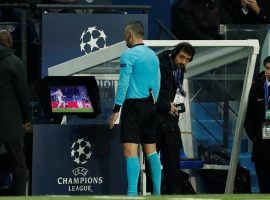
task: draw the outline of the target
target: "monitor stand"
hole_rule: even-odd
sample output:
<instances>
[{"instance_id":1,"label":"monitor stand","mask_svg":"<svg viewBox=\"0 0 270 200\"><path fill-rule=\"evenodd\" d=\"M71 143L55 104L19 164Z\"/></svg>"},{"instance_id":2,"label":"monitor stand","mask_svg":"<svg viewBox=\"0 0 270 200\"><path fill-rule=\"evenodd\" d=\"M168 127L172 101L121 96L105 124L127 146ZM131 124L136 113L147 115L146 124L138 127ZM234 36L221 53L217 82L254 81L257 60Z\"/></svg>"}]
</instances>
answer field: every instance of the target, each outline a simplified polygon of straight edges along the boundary
<instances>
[{"instance_id":1,"label":"monitor stand","mask_svg":"<svg viewBox=\"0 0 270 200\"><path fill-rule=\"evenodd\" d=\"M63 125L67 125L67 116L65 115L63 115L62 119L60 124Z\"/></svg>"}]
</instances>

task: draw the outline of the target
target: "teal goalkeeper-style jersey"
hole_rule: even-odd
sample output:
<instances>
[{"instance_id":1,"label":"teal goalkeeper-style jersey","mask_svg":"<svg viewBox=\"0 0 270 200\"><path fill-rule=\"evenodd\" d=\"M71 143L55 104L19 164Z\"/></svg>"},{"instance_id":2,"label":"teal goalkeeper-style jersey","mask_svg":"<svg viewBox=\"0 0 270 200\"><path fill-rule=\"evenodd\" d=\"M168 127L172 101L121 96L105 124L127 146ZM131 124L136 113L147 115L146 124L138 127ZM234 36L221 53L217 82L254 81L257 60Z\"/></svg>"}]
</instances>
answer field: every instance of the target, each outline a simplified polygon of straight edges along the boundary
<instances>
[{"instance_id":1,"label":"teal goalkeeper-style jersey","mask_svg":"<svg viewBox=\"0 0 270 200\"><path fill-rule=\"evenodd\" d=\"M144 98L149 97L149 89L153 90L155 100L156 102L158 97L160 86L160 77L159 60L154 51L149 48L143 44L137 44L132 47L125 50L120 59L120 75L118 83L117 92L116 94L115 105L123 106L122 105L125 99Z\"/></svg>"}]
</instances>

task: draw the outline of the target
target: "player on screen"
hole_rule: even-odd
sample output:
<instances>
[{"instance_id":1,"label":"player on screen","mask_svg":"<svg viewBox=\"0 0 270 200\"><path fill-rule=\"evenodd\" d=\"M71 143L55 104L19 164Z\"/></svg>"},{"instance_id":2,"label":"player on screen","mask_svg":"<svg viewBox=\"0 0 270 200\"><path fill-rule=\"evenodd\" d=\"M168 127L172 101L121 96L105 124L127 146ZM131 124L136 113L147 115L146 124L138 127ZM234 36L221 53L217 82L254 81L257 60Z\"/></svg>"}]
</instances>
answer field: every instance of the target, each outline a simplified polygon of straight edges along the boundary
<instances>
[{"instance_id":1,"label":"player on screen","mask_svg":"<svg viewBox=\"0 0 270 200\"><path fill-rule=\"evenodd\" d=\"M76 98L77 104L79 109L80 108L84 108L83 101L82 103L82 98L81 97L77 95Z\"/></svg>"},{"instance_id":2,"label":"player on screen","mask_svg":"<svg viewBox=\"0 0 270 200\"><path fill-rule=\"evenodd\" d=\"M52 94L53 95L55 95L58 103L57 108L64 107L65 109L66 105L64 97L65 99L65 97L62 92L60 88L58 90Z\"/></svg>"}]
</instances>

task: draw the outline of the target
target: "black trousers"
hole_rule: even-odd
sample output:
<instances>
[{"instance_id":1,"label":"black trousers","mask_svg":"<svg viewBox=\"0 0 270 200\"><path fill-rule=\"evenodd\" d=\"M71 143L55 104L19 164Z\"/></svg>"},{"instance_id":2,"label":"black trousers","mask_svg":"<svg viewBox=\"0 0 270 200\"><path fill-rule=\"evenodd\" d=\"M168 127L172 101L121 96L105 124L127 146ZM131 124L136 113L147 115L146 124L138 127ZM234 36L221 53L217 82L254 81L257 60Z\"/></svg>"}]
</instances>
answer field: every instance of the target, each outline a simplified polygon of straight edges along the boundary
<instances>
[{"instance_id":1,"label":"black trousers","mask_svg":"<svg viewBox=\"0 0 270 200\"><path fill-rule=\"evenodd\" d=\"M258 179L259 186L261 194L262 193L270 193L270 163L260 162L255 162L255 166L256 172Z\"/></svg>"},{"instance_id":2,"label":"black trousers","mask_svg":"<svg viewBox=\"0 0 270 200\"><path fill-rule=\"evenodd\" d=\"M1 173L7 174L10 173L12 174L12 185L10 189L10 194L13 195L26 195L27 193L27 185L29 174L28 169L26 163L24 151L24 141L25 140L21 139L20 140L16 140L2 143L5 147L7 151L8 152L3 155L0 165Z\"/></svg>"},{"instance_id":3,"label":"black trousers","mask_svg":"<svg viewBox=\"0 0 270 200\"><path fill-rule=\"evenodd\" d=\"M163 189L162 187L163 194L180 194L185 193L181 190L183 190L183 177L181 177L181 174L179 169L180 167L180 151L182 147L182 144L181 133L177 122L171 122L173 123L159 124L157 135L157 150L161 152L161 160L163 167L163 172L164 178Z\"/></svg>"}]
</instances>

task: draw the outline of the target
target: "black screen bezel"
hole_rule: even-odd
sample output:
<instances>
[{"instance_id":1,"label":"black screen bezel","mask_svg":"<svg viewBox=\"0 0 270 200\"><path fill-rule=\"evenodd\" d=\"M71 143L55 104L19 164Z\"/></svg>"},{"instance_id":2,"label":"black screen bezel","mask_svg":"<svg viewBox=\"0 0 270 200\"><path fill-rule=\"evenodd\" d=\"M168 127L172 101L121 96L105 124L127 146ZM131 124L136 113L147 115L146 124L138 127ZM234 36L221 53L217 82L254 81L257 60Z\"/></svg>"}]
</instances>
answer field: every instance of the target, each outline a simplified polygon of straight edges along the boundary
<instances>
[{"instance_id":1,"label":"black screen bezel","mask_svg":"<svg viewBox=\"0 0 270 200\"><path fill-rule=\"evenodd\" d=\"M40 97L43 109L45 114L51 117L57 117L67 115L73 115L85 118L96 118L100 112L101 111L100 106L100 99L99 90L95 77L91 76L46 76L42 81L40 87ZM67 112L63 113L59 112L52 112L51 104L50 87L51 86L85 86L92 105L93 109L94 112L84 112L86 113L78 112L79 113L73 112Z\"/></svg>"}]
</instances>

